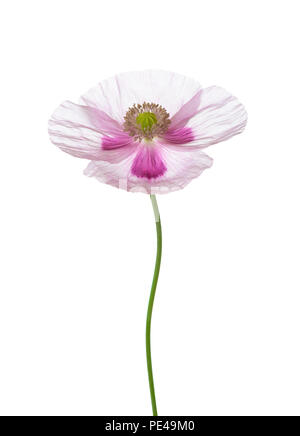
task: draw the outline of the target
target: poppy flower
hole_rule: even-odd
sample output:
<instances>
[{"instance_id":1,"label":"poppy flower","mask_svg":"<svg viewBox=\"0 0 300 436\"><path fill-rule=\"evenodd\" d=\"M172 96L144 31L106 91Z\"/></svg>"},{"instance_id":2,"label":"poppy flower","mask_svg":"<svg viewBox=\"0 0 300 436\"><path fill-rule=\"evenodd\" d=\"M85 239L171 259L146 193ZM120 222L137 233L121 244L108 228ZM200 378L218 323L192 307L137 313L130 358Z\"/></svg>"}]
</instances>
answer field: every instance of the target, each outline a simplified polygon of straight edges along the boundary
<instances>
[{"instance_id":1,"label":"poppy flower","mask_svg":"<svg viewBox=\"0 0 300 436\"><path fill-rule=\"evenodd\" d=\"M224 141L243 131L247 121L247 116L244 107L236 98L220 87L214 86L203 88L195 81L178 74L161 71L142 71L144 72L123 73L102 82L82 96L78 104L68 101L61 104L53 114L49 122L49 133L52 142L64 151L74 156L90 160L84 174L95 177L100 181L133 192L143 192L150 195L155 217L157 236L157 252L154 273L148 306L146 325L146 353L149 384L153 415L157 417L157 410L151 356L150 335L153 305L160 270L162 249L162 233L160 216L155 194L171 192L182 188L212 165L212 159L201 150L218 142Z\"/></svg>"},{"instance_id":2,"label":"poppy flower","mask_svg":"<svg viewBox=\"0 0 300 436\"><path fill-rule=\"evenodd\" d=\"M149 194L158 194L171 192L182 188L212 165L212 159L201 150L211 145L226 140L243 131L247 120L247 114L242 104L232 95L222 88L215 86L203 88L194 80L175 73L151 70L139 72L124 73L99 83L80 98L79 105L67 100L55 110L49 122L49 133L52 142L64 151L74 156L91 160L84 172L88 176L96 177L100 181L133 192L143 192Z\"/></svg>"}]
</instances>

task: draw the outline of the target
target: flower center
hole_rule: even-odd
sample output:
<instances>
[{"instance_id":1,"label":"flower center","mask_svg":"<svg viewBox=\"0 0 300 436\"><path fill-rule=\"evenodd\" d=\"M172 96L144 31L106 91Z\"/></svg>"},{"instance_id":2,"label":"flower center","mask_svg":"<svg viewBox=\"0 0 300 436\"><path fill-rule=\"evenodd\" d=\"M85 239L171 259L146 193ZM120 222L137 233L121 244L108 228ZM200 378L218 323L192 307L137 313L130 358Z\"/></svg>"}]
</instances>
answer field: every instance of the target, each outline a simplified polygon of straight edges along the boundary
<instances>
[{"instance_id":1,"label":"flower center","mask_svg":"<svg viewBox=\"0 0 300 436\"><path fill-rule=\"evenodd\" d=\"M137 140L142 141L143 139L148 140L152 140L156 136L158 136L166 132L171 122L169 115L163 107L157 104L144 102L143 104L134 105L130 108L128 110L124 118L123 128L125 132L132 136Z\"/></svg>"}]
</instances>

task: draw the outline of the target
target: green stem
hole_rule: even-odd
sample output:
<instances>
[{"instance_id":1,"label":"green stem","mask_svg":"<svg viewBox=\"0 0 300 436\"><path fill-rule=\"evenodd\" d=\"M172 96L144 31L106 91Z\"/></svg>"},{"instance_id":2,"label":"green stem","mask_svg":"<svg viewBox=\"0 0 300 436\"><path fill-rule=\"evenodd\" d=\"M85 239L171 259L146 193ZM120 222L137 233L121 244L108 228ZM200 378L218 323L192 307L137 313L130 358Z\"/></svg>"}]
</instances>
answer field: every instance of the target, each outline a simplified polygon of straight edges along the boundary
<instances>
[{"instance_id":1,"label":"green stem","mask_svg":"<svg viewBox=\"0 0 300 436\"><path fill-rule=\"evenodd\" d=\"M156 260L153 278L151 290L149 299L147 315L146 328L146 348L147 364L149 383L150 392L153 414L153 416L157 416L157 410L155 394L153 375L152 367L150 334L151 332L151 322L153 306L155 295L159 274L161 261L162 245L162 234L160 216L156 199L155 195L150 195L154 213L156 223L157 239L157 251Z\"/></svg>"}]
</instances>

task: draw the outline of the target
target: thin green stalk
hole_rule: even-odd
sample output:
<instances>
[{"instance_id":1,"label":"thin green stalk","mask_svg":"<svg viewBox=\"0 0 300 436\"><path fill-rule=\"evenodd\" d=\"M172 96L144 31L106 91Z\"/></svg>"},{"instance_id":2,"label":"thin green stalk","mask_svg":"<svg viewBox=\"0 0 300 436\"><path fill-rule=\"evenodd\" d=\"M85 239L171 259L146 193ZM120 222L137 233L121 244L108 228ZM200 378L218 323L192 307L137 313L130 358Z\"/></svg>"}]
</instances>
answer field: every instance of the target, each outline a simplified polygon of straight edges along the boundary
<instances>
[{"instance_id":1,"label":"thin green stalk","mask_svg":"<svg viewBox=\"0 0 300 436\"><path fill-rule=\"evenodd\" d=\"M157 416L157 410L155 394L153 375L151 353L151 342L150 338L151 328L151 322L153 306L155 295L159 274L161 261L162 245L162 232L161 225L160 216L156 199L155 195L150 195L154 213L156 223L157 239L157 252L154 272L151 290L149 300L147 313L146 330L146 348L147 364L149 383L150 392L153 414L153 416Z\"/></svg>"}]
</instances>

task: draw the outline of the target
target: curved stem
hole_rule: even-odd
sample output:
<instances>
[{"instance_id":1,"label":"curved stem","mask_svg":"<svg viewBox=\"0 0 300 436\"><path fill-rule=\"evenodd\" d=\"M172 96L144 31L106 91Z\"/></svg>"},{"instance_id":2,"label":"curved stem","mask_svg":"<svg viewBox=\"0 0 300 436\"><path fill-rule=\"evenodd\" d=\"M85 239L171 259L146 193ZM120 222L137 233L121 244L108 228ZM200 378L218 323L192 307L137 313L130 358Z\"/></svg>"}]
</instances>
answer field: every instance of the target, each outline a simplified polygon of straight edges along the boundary
<instances>
[{"instance_id":1,"label":"curved stem","mask_svg":"<svg viewBox=\"0 0 300 436\"><path fill-rule=\"evenodd\" d=\"M157 238L157 252L154 273L148 306L146 326L146 348L147 364L149 383L150 392L153 414L153 416L157 416L157 410L155 394L153 375L152 367L150 334L151 332L151 322L153 306L155 295L159 274L161 261L162 245L162 234L160 217L157 203L155 195L150 195L152 203L156 224Z\"/></svg>"}]
</instances>

